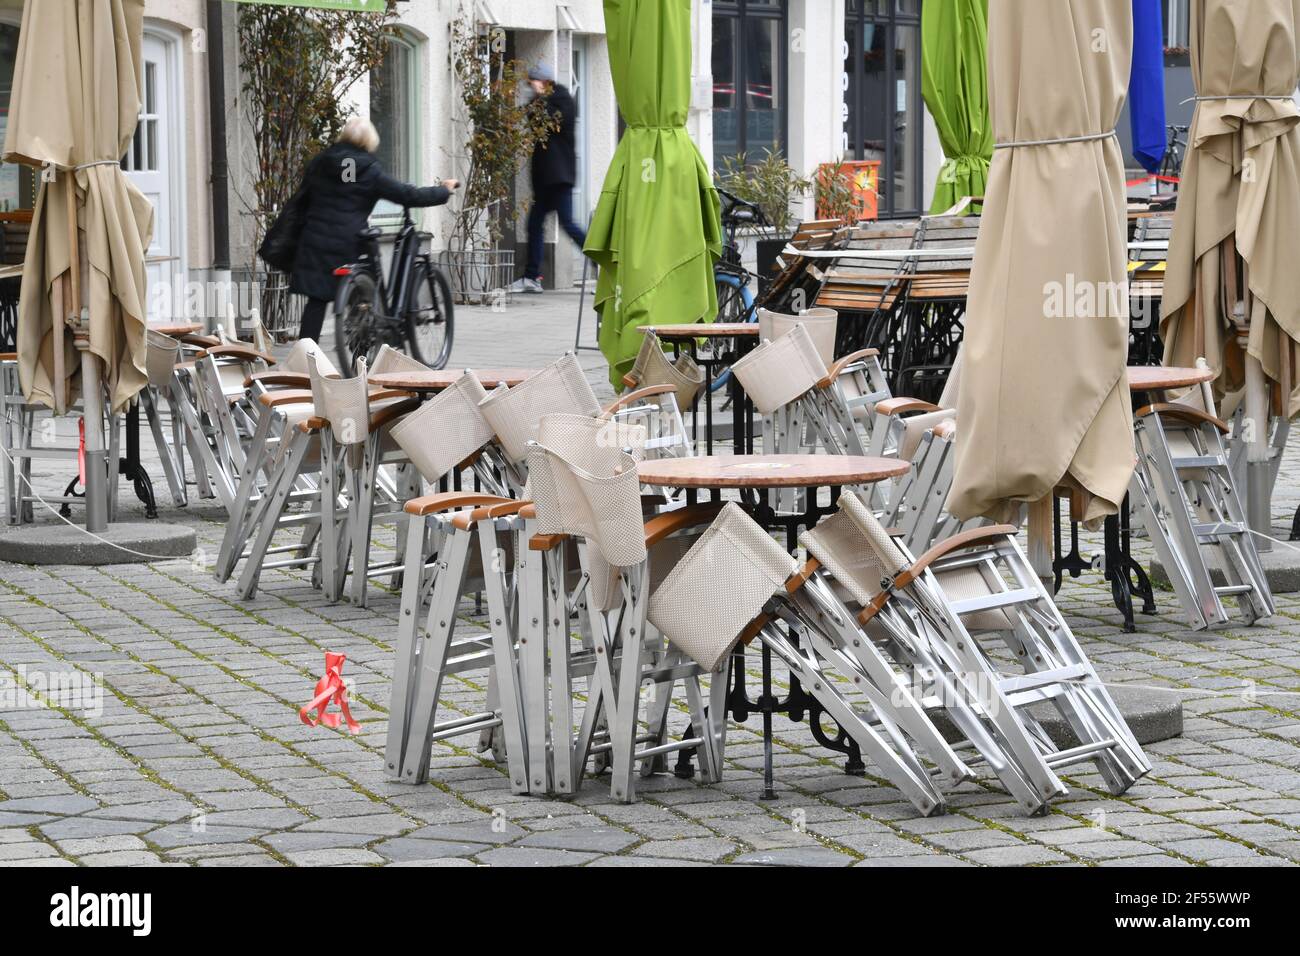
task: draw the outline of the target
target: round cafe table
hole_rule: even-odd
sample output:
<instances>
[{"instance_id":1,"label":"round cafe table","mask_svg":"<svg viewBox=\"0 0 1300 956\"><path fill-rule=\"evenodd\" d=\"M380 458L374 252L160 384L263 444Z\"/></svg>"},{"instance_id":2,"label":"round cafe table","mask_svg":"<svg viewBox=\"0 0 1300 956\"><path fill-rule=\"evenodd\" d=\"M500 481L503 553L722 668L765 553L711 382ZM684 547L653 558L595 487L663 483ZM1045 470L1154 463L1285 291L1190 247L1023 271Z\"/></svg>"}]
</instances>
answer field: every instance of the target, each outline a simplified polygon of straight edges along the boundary
<instances>
[{"instance_id":1,"label":"round cafe table","mask_svg":"<svg viewBox=\"0 0 1300 956\"><path fill-rule=\"evenodd\" d=\"M833 455L725 455L648 461L638 464L638 476L643 485L685 490L689 504L702 489L718 492L728 489L739 491L742 505L762 526L785 529L787 550L794 551L800 531L816 524L819 519L835 510L841 487L871 484L900 476L910 471L910 463L896 459ZM749 698L745 682L744 645L734 651L727 697L727 710L734 719L743 723L754 710L763 715L764 761L764 799L775 799L772 754L772 714L785 713L792 721L800 722L806 712L813 735L823 746L846 755L846 773L865 773L858 746L840 727L833 738L823 728L821 707L792 677L788 697L779 701L772 692L770 647L762 646L762 691L756 702ZM772 498L778 489L804 489L806 507L799 513L778 512ZM820 490L829 489L828 503L822 504Z\"/></svg>"},{"instance_id":2,"label":"round cafe table","mask_svg":"<svg viewBox=\"0 0 1300 956\"><path fill-rule=\"evenodd\" d=\"M684 348L704 371L706 377L691 408L691 425L694 439L698 443L700 436L700 411L703 403L705 455L713 455L713 409L709 387L723 366L730 366L759 343L759 324L752 322L674 324L641 326L642 333L653 332L662 341L672 346L674 357ZM727 384L732 401L732 444L738 453L753 453L753 405L732 374ZM701 342L707 343L707 351L701 351Z\"/></svg>"},{"instance_id":3,"label":"round cafe table","mask_svg":"<svg viewBox=\"0 0 1300 956\"><path fill-rule=\"evenodd\" d=\"M369 382L374 385L413 392L425 396L439 392L449 387L464 374L465 370L440 369L440 370L387 372L369 376ZM537 369L515 368L500 368L478 369L473 371L485 389L491 390L502 384L513 388L536 373Z\"/></svg>"}]
</instances>

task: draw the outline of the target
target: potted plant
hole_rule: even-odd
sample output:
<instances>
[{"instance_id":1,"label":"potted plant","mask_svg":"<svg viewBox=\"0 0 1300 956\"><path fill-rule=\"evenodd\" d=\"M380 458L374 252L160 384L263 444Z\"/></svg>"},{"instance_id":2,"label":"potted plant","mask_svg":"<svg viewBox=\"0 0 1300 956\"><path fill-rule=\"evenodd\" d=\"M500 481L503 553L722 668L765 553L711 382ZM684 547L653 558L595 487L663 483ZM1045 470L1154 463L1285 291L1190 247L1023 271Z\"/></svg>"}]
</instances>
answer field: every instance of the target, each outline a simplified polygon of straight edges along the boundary
<instances>
[{"instance_id":1,"label":"potted plant","mask_svg":"<svg viewBox=\"0 0 1300 956\"><path fill-rule=\"evenodd\" d=\"M522 103L519 92L527 72L522 61L505 58L504 32L496 29L481 33L471 21L454 21L451 26L451 62L460 114L459 121L465 125L464 151L460 158L463 186L453 205L452 224L441 260L456 298L464 302L485 302L514 279L514 248L502 248L503 235L514 226L518 210L509 202L522 160L557 127L538 99Z\"/></svg>"},{"instance_id":2,"label":"potted plant","mask_svg":"<svg viewBox=\"0 0 1300 956\"><path fill-rule=\"evenodd\" d=\"M792 203L806 195L812 184L808 179L799 176L785 159L781 151L766 149L762 160L750 164L745 153L722 158L722 168L714 173L719 187L746 201L754 203L762 210L768 225L750 230L756 245L757 274L764 279L770 278L775 269L776 258L794 233L794 217L791 212Z\"/></svg>"},{"instance_id":3,"label":"potted plant","mask_svg":"<svg viewBox=\"0 0 1300 956\"><path fill-rule=\"evenodd\" d=\"M846 225L852 225L864 219L874 219L876 215L878 194L875 187L878 165L857 163L850 164L841 159L834 162L821 164L816 171L814 191L816 215L820 219L837 220Z\"/></svg>"}]
</instances>

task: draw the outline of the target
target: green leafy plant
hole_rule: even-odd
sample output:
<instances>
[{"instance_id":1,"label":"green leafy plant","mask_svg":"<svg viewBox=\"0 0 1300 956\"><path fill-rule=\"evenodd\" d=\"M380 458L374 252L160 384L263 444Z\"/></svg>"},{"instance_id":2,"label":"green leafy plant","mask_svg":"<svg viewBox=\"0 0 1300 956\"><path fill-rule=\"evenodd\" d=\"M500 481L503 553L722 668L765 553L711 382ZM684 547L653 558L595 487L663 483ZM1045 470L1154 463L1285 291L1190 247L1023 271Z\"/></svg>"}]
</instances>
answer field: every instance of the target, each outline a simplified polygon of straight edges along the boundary
<instances>
[{"instance_id":1,"label":"green leafy plant","mask_svg":"<svg viewBox=\"0 0 1300 956\"><path fill-rule=\"evenodd\" d=\"M527 73L521 60L505 58L505 33L497 28L481 34L472 22L465 20L452 22L450 53L461 121L467 127L461 161L463 183L448 240L448 248L457 253L478 248L495 249L519 212L509 204L522 161L559 126L537 98L524 102L519 94Z\"/></svg>"},{"instance_id":2,"label":"green leafy plant","mask_svg":"<svg viewBox=\"0 0 1300 956\"><path fill-rule=\"evenodd\" d=\"M867 198L856 185L852 175L843 165L844 159L820 165L815 174L814 194L816 214L820 219L837 219L846 224L852 224L861 220L870 210Z\"/></svg>"},{"instance_id":3,"label":"green leafy plant","mask_svg":"<svg viewBox=\"0 0 1300 956\"><path fill-rule=\"evenodd\" d=\"M243 77L241 100L254 142L253 203L250 210L256 224L255 248L260 244L263 231L300 182L307 162L336 138L347 117L344 101L349 88L383 62L396 14L395 0L390 0L384 12L355 12L241 3L238 18L238 39Z\"/></svg>"},{"instance_id":4,"label":"green leafy plant","mask_svg":"<svg viewBox=\"0 0 1300 956\"><path fill-rule=\"evenodd\" d=\"M750 164L745 153L723 157L720 171L715 169L715 179L719 187L746 201L758 205L778 236L785 237L793 230L792 202L806 195L811 186L810 180L799 176L786 160L780 150L764 149L764 159Z\"/></svg>"}]
</instances>

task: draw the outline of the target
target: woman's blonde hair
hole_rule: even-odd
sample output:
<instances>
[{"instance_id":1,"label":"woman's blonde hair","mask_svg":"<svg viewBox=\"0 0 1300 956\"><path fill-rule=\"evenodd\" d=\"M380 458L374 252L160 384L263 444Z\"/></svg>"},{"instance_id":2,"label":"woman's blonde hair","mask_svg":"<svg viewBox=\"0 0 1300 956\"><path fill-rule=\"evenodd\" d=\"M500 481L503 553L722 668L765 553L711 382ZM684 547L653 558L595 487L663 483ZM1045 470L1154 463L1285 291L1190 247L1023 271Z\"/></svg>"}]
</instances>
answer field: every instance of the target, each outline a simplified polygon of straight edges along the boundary
<instances>
[{"instance_id":1,"label":"woman's blonde hair","mask_svg":"<svg viewBox=\"0 0 1300 956\"><path fill-rule=\"evenodd\" d=\"M376 127L368 120L354 116L346 121L338 138L338 142L351 144L372 153L378 150L380 138Z\"/></svg>"}]
</instances>

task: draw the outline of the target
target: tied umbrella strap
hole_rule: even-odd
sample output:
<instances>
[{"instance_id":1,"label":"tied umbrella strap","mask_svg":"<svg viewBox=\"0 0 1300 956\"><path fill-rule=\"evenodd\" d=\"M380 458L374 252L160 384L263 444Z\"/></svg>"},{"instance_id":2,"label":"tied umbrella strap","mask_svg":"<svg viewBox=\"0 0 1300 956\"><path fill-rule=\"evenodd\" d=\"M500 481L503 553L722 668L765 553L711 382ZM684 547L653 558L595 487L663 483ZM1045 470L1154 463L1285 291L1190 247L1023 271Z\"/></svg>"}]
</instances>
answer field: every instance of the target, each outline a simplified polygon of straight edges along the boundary
<instances>
[{"instance_id":1,"label":"tied umbrella strap","mask_svg":"<svg viewBox=\"0 0 1300 956\"><path fill-rule=\"evenodd\" d=\"M84 490L86 481L85 450L85 421L84 416L78 419L78 426L79 436L77 453L78 467L78 479L81 486Z\"/></svg>"},{"instance_id":2,"label":"tied umbrella strap","mask_svg":"<svg viewBox=\"0 0 1300 956\"><path fill-rule=\"evenodd\" d=\"M338 653L326 652L325 659L325 674L316 684L314 698L300 709L300 719L309 726L323 725L336 730L340 725L340 714L326 711L331 702L337 704L350 732L355 735L361 731L360 724L352 717L341 672L346 656ZM318 717L314 718L309 715L314 709Z\"/></svg>"}]
</instances>

